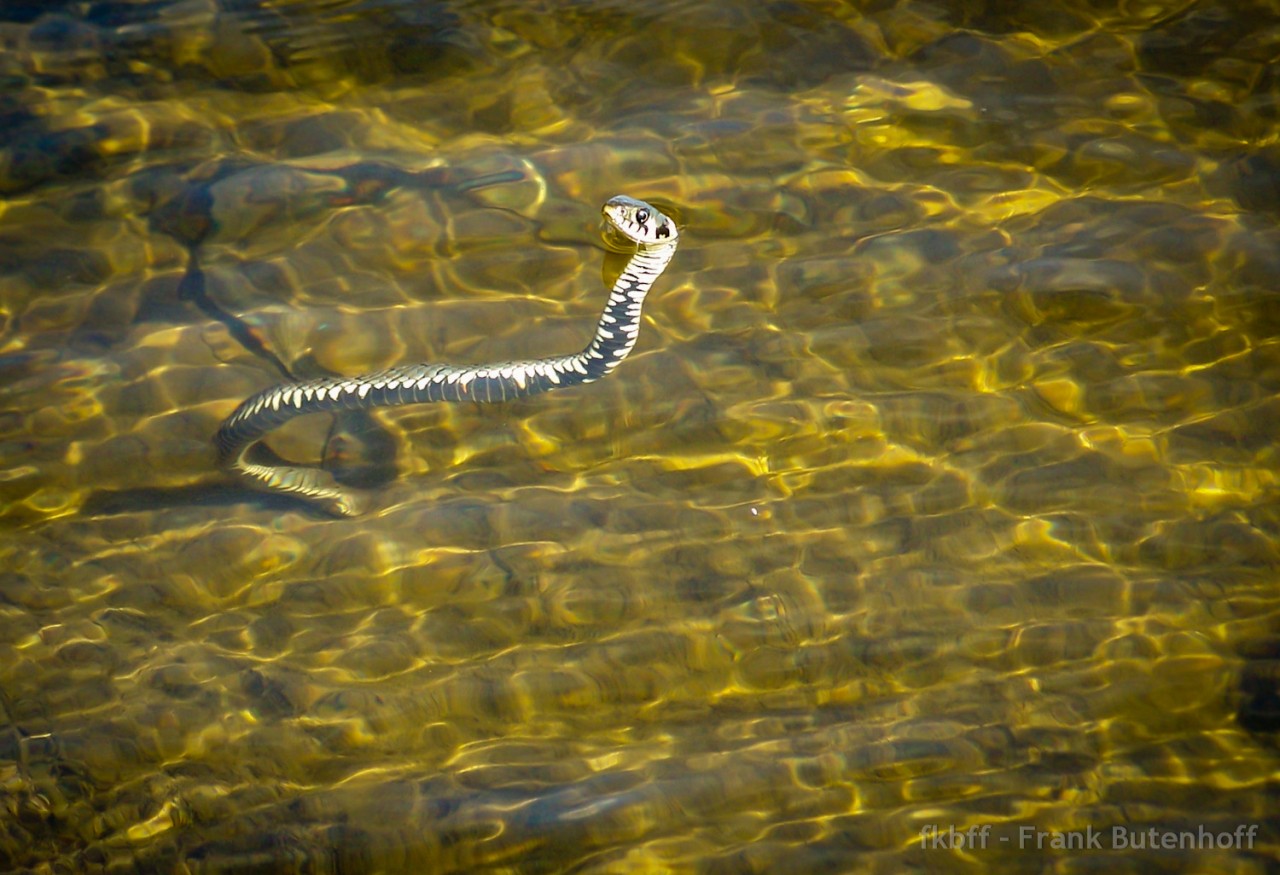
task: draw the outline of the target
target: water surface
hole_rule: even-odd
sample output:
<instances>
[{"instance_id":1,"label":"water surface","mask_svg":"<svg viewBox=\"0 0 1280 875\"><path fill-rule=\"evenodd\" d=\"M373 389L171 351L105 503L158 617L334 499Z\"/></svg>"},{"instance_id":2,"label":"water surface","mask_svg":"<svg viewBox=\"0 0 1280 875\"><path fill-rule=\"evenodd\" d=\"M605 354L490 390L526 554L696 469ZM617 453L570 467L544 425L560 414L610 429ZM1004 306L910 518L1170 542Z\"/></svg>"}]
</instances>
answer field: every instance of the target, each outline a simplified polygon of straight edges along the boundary
<instances>
[{"instance_id":1,"label":"water surface","mask_svg":"<svg viewBox=\"0 0 1280 875\"><path fill-rule=\"evenodd\" d=\"M46 872L883 872L1268 871L1280 845L1275 821L1280 660L1280 291L1280 154L1274 147L1280 14L1270 3L704 3L110 2L5 4L0 22L0 779L0 869ZM249 489L218 471L211 435L241 399L290 375L356 374L407 361L481 362L580 350L620 264L600 240L599 204L617 192L653 200L680 218L682 248L650 297L637 351L606 381L503 406L433 405L295 422L270 439L280 455L325 466L372 496L369 512L347 520ZM1132 847L1150 832L1235 837L1175 849ZM1053 837L1101 833L1100 847L1055 848Z\"/></svg>"}]
</instances>

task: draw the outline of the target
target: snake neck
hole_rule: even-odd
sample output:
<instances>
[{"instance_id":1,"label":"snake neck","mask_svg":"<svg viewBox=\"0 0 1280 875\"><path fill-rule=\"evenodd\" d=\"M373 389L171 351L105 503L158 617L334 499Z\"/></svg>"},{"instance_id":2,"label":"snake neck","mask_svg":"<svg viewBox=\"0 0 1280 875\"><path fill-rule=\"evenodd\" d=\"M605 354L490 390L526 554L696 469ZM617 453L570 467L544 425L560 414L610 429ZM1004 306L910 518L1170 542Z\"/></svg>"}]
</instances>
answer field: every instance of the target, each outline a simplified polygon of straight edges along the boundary
<instances>
[{"instance_id":1,"label":"snake neck","mask_svg":"<svg viewBox=\"0 0 1280 875\"><path fill-rule=\"evenodd\" d=\"M674 255L676 248L674 244L639 248L629 260L614 284L604 310L599 319L594 336L586 349L572 358L580 361L587 373L578 382L590 382L609 374L633 350L639 334L642 308L645 297Z\"/></svg>"}]
</instances>

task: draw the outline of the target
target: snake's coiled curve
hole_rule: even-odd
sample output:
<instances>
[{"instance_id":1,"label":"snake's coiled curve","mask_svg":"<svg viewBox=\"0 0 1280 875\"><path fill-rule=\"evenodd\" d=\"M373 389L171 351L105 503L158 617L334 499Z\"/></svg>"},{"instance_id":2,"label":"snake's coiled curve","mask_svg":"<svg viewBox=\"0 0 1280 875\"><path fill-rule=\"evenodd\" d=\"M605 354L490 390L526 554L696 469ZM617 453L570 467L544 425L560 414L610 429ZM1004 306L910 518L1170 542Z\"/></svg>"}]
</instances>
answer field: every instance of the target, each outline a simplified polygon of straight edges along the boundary
<instances>
[{"instance_id":1,"label":"snake's coiled curve","mask_svg":"<svg viewBox=\"0 0 1280 875\"><path fill-rule=\"evenodd\" d=\"M344 409L364 409L439 401L499 402L598 380L612 371L630 352L637 341L644 298L670 261L679 243L676 222L645 202L624 196L615 196L601 208L607 223L637 246L613 287L592 339L584 350L570 355L481 365L408 364L353 378L329 377L278 385L250 396L223 422L215 438L222 465L266 490L304 497L335 513L348 516L362 511L362 497L339 484L323 469L296 466L276 460L257 462L248 459L249 452L264 435L299 415Z\"/></svg>"}]
</instances>

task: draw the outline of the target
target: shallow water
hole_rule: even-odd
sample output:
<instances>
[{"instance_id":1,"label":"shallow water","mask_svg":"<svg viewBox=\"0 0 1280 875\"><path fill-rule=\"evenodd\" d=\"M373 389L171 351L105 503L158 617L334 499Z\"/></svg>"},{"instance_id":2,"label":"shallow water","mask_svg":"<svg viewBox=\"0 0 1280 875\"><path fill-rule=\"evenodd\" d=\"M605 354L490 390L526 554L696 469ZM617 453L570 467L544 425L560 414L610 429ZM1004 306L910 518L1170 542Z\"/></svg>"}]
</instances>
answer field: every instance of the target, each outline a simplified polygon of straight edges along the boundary
<instances>
[{"instance_id":1,"label":"shallow water","mask_svg":"<svg viewBox=\"0 0 1280 875\"><path fill-rule=\"evenodd\" d=\"M825 3L287 3L8 3L0 11L0 707L0 869L47 872L364 872L1268 871L1280 847L1275 810L1280 687L1280 291L1280 153L1275 149L1280 12L1272 3L1033 4ZM217 470L211 435L241 399L290 375L356 374L407 361L483 362L581 349L620 262L601 242L598 206L616 192L654 200L680 219L682 248L650 297L637 351L607 380L502 406L434 405L296 422L270 438L279 454L324 465L372 496L368 513L346 520L251 490Z\"/></svg>"}]
</instances>

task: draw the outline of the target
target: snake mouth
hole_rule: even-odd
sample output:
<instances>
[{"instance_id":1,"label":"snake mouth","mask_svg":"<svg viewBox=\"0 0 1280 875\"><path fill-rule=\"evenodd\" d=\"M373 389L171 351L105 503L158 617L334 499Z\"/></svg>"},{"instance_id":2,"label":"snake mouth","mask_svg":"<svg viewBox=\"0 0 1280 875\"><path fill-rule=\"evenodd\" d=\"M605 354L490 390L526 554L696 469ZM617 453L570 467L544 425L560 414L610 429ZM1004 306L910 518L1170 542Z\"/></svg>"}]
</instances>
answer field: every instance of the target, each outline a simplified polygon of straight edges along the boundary
<instances>
[{"instance_id":1,"label":"snake mouth","mask_svg":"<svg viewBox=\"0 0 1280 875\"><path fill-rule=\"evenodd\" d=\"M629 254L637 248L637 242L616 226L613 221L606 216L601 220L602 232L602 238L606 251L619 254Z\"/></svg>"}]
</instances>

